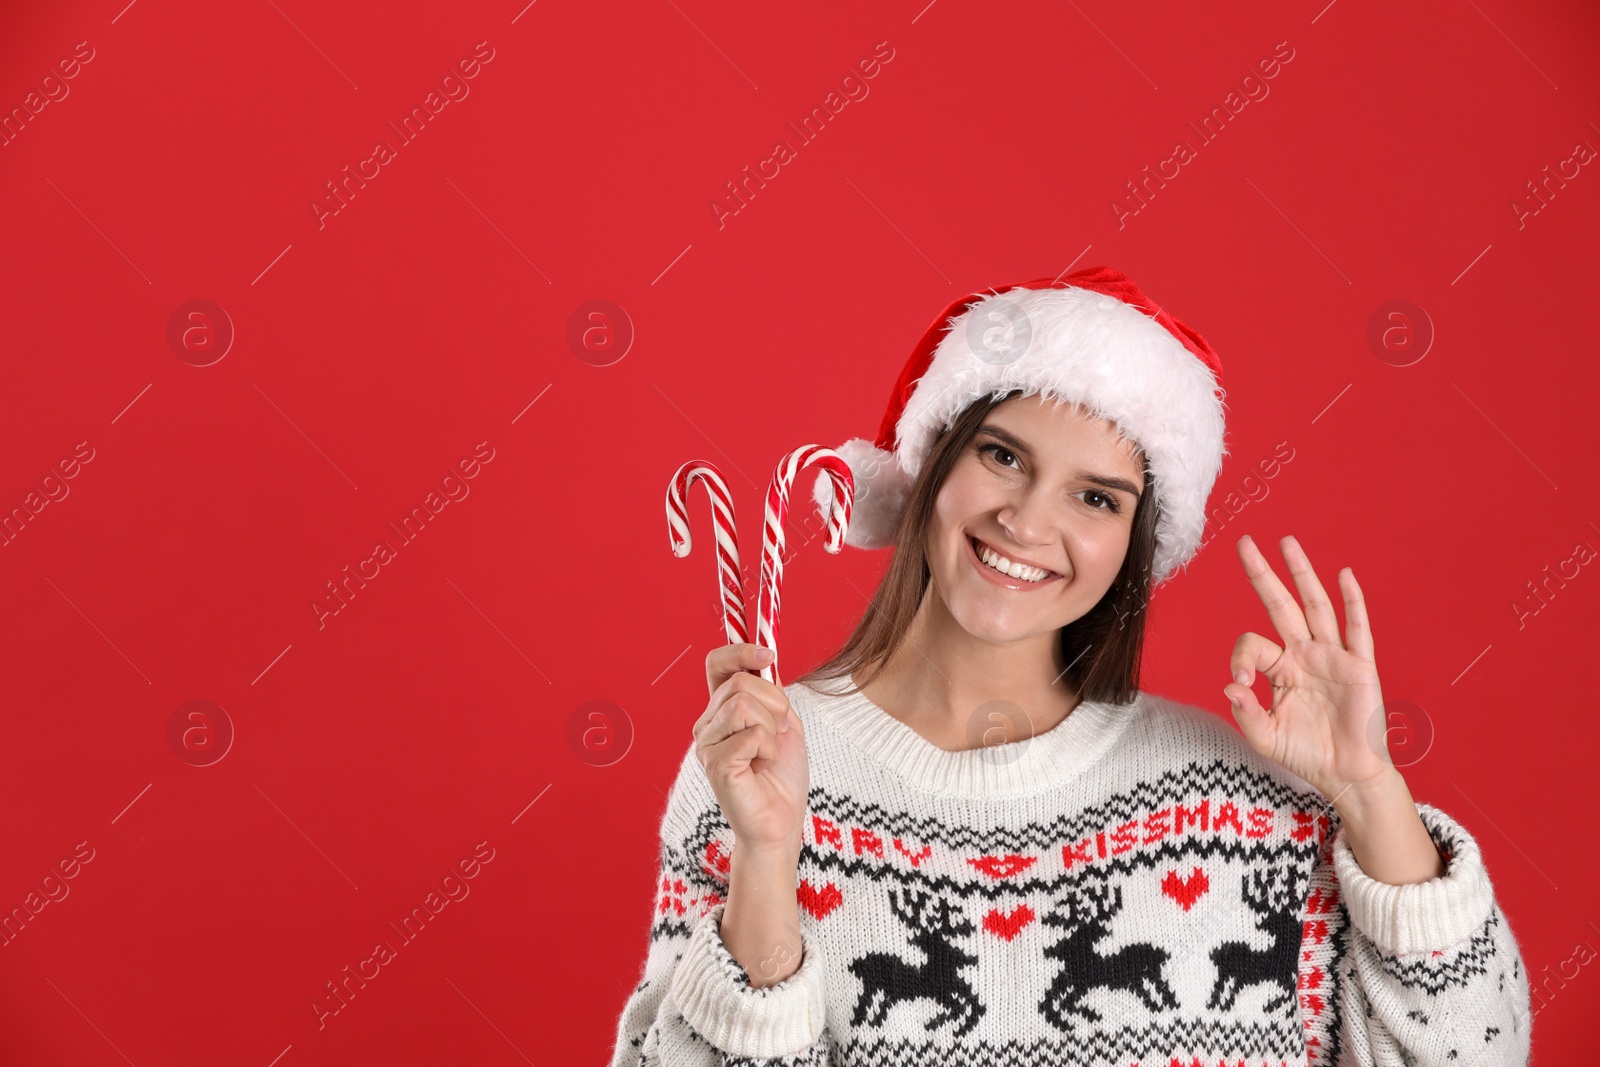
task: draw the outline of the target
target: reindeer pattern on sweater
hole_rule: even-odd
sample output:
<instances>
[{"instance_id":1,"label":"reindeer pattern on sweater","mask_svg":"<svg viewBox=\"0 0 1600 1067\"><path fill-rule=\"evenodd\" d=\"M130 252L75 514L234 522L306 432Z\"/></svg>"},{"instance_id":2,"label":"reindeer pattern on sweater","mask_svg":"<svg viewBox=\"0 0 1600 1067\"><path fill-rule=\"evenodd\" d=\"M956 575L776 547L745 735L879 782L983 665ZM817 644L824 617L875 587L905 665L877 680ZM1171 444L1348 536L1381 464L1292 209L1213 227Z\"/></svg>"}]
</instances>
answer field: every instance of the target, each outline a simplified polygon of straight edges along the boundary
<instances>
[{"instance_id":1,"label":"reindeer pattern on sweater","mask_svg":"<svg viewBox=\"0 0 1600 1067\"><path fill-rule=\"evenodd\" d=\"M663 821L661 864L644 976L623 1009L612 1064L651 1065L1050 1064L1185 1067L1526 1063L1529 1015L1522 963L1470 835L1440 811L1418 807L1448 866L1445 877L1416 887L1387 887L1364 876L1341 841L1332 809L1309 786L1251 752L1233 730L1208 713L1143 693L1130 705L1083 703L1056 729L1018 743L965 752L941 751L859 694L839 693L843 680L814 689L797 683L785 689L806 730L812 780L796 888L804 950L801 968L779 985L755 989L718 934L735 842L692 750L686 754Z\"/></svg>"}]
</instances>

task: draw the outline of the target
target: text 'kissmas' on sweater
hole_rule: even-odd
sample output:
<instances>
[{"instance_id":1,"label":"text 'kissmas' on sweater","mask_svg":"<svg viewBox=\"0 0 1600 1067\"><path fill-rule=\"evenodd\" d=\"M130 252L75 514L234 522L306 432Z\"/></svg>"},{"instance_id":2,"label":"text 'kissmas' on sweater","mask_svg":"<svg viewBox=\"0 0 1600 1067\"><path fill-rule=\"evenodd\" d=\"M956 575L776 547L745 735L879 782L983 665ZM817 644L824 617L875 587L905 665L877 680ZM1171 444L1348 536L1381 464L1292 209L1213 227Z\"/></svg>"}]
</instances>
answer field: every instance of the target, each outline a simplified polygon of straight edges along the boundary
<instances>
[{"instance_id":1,"label":"text 'kissmas' on sweater","mask_svg":"<svg viewBox=\"0 0 1600 1067\"><path fill-rule=\"evenodd\" d=\"M1437 880L1407 885L1378 883L1360 870L1331 809L1310 786L1257 754L1220 718L1147 693L1126 706L1083 701L1057 728L1016 743L958 752L941 750L857 692L847 679L784 688L805 729L811 784L796 882L804 954L799 969L780 985L756 989L719 937L734 839L692 746L681 764L661 827L660 865L643 976L620 1015L612 1067L722 1067L726 1065L1209 1067L1526 1064L1529 1052L1529 991L1521 957L1472 837L1452 819L1426 804L1417 808L1447 867Z\"/></svg>"}]
</instances>

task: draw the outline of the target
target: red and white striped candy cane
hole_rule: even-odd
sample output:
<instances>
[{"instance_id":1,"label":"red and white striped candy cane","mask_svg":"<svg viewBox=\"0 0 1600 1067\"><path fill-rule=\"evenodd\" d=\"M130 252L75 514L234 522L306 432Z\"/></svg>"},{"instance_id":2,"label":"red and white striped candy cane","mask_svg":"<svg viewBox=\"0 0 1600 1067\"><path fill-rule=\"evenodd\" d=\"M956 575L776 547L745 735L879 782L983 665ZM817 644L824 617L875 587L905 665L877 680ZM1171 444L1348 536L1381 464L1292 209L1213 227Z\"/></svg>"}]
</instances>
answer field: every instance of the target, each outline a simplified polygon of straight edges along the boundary
<instances>
[{"instance_id":1,"label":"red and white striped candy cane","mask_svg":"<svg viewBox=\"0 0 1600 1067\"><path fill-rule=\"evenodd\" d=\"M747 643L748 637L743 579L740 568L733 501L726 482L715 465L705 460L691 460L680 467L669 484L666 496L666 509L671 549L677 557L687 557L692 547L686 501L690 486L697 480L704 482L711 501L725 632L729 643Z\"/></svg>"},{"instance_id":2,"label":"red and white striped candy cane","mask_svg":"<svg viewBox=\"0 0 1600 1067\"><path fill-rule=\"evenodd\" d=\"M824 549L833 555L840 552L852 509L855 486L849 466L834 450L817 445L807 445L792 451L779 462L767 494L763 535L763 552L758 595L757 643L773 651L773 662L761 671L762 678L779 685L777 643L785 545L784 523L794 482L802 470L816 466L831 480L833 491Z\"/></svg>"}]
</instances>

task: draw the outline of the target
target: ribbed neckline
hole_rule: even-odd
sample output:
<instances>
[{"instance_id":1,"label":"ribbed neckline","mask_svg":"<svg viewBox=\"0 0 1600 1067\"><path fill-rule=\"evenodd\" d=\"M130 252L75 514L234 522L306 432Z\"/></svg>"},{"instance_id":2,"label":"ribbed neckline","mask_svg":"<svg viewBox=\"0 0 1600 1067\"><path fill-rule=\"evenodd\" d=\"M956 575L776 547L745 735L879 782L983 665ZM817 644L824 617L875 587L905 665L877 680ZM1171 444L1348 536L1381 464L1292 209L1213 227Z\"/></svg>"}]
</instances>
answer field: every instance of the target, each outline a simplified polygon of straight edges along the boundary
<instances>
[{"instance_id":1,"label":"ribbed neckline","mask_svg":"<svg viewBox=\"0 0 1600 1067\"><path fill-rule=\"evenodd\" d=\"M812 690L810 698L824 721L849 743L917 789L937 795L978 799L997 799L1030 796L1066 785L1104 755L1139 709L1139 700L1125 706L1084 700L1063 721L1050 730L1016 742L959 751L942 750L860 692L846 693L855 683L847 676L808 683L800 688Z\"/></svg>"}]
</instances>

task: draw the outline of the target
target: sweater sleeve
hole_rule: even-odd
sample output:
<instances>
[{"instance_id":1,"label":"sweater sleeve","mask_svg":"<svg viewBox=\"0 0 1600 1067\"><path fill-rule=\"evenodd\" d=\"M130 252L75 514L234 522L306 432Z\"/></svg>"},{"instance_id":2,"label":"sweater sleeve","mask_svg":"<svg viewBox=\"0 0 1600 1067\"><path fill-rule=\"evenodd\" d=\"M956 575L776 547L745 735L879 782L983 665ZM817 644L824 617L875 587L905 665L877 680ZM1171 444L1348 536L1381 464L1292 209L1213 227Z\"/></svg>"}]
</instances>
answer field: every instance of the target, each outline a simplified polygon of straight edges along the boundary
<instances>
[{"instance_id":1,"label":"sweater sleeve","mask_svg":"<svg viewBox=\"0 0 1600 1067\"><path fill-rule=\"evenodd\" d=\"M1529 1059L1531 1022L1528 981L1518 945L1497 903L1476 841L1457 822L1429 805L1417 804L1419 815L1447 864L1443 875L1422 883L1391 885L1373 879L1360 868L1341 827L1332 841L1331 860L1347 916L1348 948L1340 977L1340 1063L1418 1067L1522 1067Z\"/></svg>"},{"instance_id":2,"label":"sweater sleeve","mask_svg":"<svg viewBox=\"0 0 1600 1067\"><path fill-rule=\"evenodd\" d=\"M628 999L619 1021L610 1067L827 1067L830 1039L824 1027L825 994L821 951L812 934L802 929L802 962L796 972L775 986L754 988L746 971L729 952L720 935L733 838L692 746L680 767L661 826L660 853L649 945L642 979Z\"/></svg>"}]
</instances>

